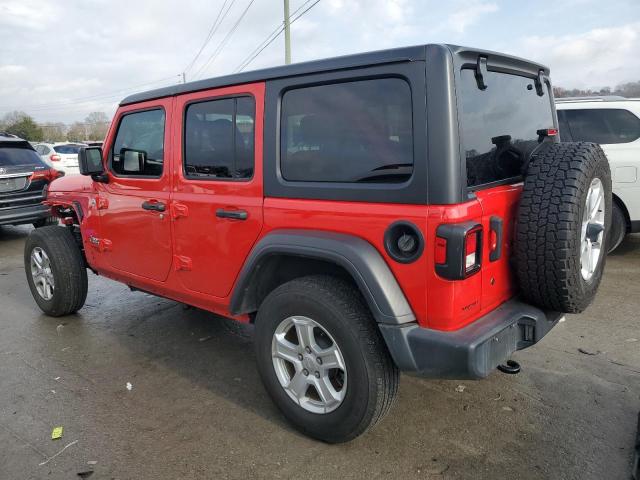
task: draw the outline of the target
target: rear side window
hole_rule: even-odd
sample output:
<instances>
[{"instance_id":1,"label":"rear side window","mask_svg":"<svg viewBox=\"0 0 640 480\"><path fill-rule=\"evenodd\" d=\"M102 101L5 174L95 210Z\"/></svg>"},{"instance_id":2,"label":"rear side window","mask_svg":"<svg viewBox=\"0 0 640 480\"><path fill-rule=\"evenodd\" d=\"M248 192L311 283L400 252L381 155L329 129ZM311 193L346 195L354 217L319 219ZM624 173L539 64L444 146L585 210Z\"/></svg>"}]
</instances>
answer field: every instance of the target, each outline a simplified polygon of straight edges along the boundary
<instances>
[{"instance_id":1,"label":"rear side window","mask_svg":"<svg viewBox=\"0 0 640 480\"><path fill-rule=\"evenodd\" d=\"M290 181L394 183L407 181L413 173L413 151L411 91L407 82L398 78L385 78L300 88L287 91L282 100L280 151L281 172L284 179Z\"/></svg>"},{"instance_id":2,"label":"rear side window","mask_svg":"<svg viewBox=\"0 0 640 480\"><path fill-rule=\"evenodd\" d=\"M0 167L34 166L41 167L45 166L38 154L30 148L12 147L0 146Z\"/></svg>"},{"instance_id":3,"label":"rear side window","mask_svg":"<svg viewBox=\"0 0 640 480\"><path fill-rule=\"evenodd\" d=\"M592 142L602 144L615 144L632 142L640 138L640 119L630 112L623 109L581 109L579 110L558 110L558 116L561 136L563 140Z\"/></svg>"},{"instance_id":4,"label":"rear side window","mask_svg":"<svg viewBox=\"0 0 640 480\"><path fill-rule=\"evenodd\" d=\"M69 144L67 145L57 145L53 147L53 148L56 153L63 154L78 154L79 151L82 146L83 145L79 145Z\"/></svg>"},{"instance_id":5,"label":"rear side window","mask_svg":"<svg viewBox=\"0 0 640 480\"><path fill-rule=\"evenodd\" d=\"M466 158L467 182L469 188L520 177L523 164L538 145L538 130L553 128L554 123L548 87L543 88L543 96L538 96L533 79L519 76L489 71L484 75L487 89L479 90L473 69L462 69L461 74L461 112L460 125L463 147Z\"/></svg>"},{"instance_id":6,"label":"rear side window","mask_svg":"<svg viewBox=\"0 0 640 480\"><path fill-rule=\"evenodd\" d=\"M126 114L121 119L112 151L111 160L111 168L116 175L157 177L162 175L163 168L165 115L164 110L157 109Z\"/></svg>"},{"instance_id":7,"label":"rear side window","mask_svg":"<svg viewBox=\"0 0 640 480\"><path fill-rule=\"evenodd\" d=\"M253 177L254 161L254 137L255 103L253 97L238 97L195 103L187 106L184 136L184 165L186 178L211 179L249 179Z\"/></svg>"}]
</instances>

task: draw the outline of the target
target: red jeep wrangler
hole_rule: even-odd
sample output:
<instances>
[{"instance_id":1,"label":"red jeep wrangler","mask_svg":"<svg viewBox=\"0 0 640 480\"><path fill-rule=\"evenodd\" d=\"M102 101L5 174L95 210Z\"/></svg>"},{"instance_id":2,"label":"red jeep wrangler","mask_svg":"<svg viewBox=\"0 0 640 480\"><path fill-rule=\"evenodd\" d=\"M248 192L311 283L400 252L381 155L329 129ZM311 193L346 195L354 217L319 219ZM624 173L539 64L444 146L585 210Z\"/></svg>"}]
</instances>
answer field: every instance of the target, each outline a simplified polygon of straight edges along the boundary
<instances>
[{"instance_id":1,"label":"red jeep wrangler","mask_svg":"<svg viewBox=\"0 0 640 480\"><path fill-rule=\"evenodd\" d=\"M560 143L548 68L502 54L446 45L425 45L336 58L193 82L133 95L122 101L102 148L86 147L79 156L81 175L53 181L46 202L65 225L34 230L26 241L25 268L34 299L47 315L67 315L82 308L87 292L86 268L140 290L188 304L243 322L254 322L257 365L268 393L290 421L306 434L331 443L351 440L381 419L393 403L401 370L432 378L476 379L487 376L500 364L503 370L518 370L515 362L503 365L514 351L536 344L566 312L581 312L592 300L602 277L611 207L611 181L608 163L599 146L587 143Z\"/></svg>"}]
</instances>

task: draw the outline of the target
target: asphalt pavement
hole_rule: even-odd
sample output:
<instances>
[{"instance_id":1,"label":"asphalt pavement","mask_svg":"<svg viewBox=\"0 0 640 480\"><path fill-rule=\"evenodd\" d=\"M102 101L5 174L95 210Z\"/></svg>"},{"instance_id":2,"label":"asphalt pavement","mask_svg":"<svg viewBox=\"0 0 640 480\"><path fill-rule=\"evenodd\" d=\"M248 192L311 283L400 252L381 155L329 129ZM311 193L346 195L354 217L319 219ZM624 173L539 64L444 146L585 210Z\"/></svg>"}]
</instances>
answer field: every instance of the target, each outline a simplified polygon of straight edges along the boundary
<instances>
[{"instance_id":1,"label":"asphalt pavement","mask_svg":"<svg viewBox=\"0 0 640 480\"><path fill-rule=\"evenodd\" d=\"M38 309L27 286L23 265L23 245L31 227L0 228L0 480L46 479L245 479L249 478L346 479L629 479L640 398L640 236L630 236L614 255L609 256L605 276L594 304L581 316L568 316L539 344L514 356L522 365L522 373L511 376L496 372L483 381L433 381L402 375L397 402L388 416L374 429L349 444L328 445L308 439L292 429L267 396L256 371L252 340L252 329L177 303L130 290L124 285L90 274L87 304L77 315L50 319ZM62 439L51 440L52 428L63 425Z\"/></svg>"}]
</instances>

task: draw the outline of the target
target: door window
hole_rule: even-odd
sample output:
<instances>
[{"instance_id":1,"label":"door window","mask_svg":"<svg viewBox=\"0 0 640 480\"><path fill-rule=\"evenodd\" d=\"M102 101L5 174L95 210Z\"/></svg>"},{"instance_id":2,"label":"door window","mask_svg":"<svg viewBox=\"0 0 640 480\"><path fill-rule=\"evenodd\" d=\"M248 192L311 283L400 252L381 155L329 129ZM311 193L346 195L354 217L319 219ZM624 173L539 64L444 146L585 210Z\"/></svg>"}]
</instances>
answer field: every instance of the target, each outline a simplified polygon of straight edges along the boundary
<instances>
[{"instance_id":1,"label":"door window","mask_svg":"<svg viewBox=\"0 0 640 480\"><path fill-rule=\"evenodd\" d=\"M343 182L396 183L408 181L412 174L413 167L412 104L409 84L401 78L383 78L372 80L356 81L292 89L285 93L282 102L280 151L282 177L289 181Z\"/></svg>"},{"instance_id":2,"label":"door window","mask_svg":"<svg viewBox=\"0 0 640 480\"><path fill-rule=\"evenodd\" d=\"M558 110L558 116L561 136L563 140L592 142L602 144L615 144L632 142L640 138L640 119L630 112L623 109L581 109L579 110Z\"/></svg>"},{"instance_id":3,"label":"door window","mask_svg":"<svg viewBox=\"0 0 640 480\"><path fill-rule=\"evenodd\" d=\"M111 168L114 174L124 176L161 177L163 170L164 144L165 114L163 109L156 109L126 114L122 117L111 153Z\"/></svg>"},{"instance_id":4,"label":"door window","mask_svg":"<svg viewBox=\"0 0 640 480\"><path fill-rule=\"evenodd\" d=\"M186 110L184 140L184 169L186 178L199 179L247 180L253 177L254 163L254 137L255 103L253 97L236 97L189 104Z\"/></svg>"}]
</instances>

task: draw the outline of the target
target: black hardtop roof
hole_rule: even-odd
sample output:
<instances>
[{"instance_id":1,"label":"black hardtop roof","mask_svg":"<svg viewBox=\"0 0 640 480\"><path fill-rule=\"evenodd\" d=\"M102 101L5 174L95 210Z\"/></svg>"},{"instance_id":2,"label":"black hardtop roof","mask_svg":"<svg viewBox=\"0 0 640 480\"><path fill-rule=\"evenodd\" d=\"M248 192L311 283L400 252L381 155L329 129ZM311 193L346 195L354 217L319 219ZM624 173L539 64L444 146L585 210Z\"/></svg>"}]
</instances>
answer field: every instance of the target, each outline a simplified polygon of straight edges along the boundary
<instances>
[{"instance_id":1,"label":"black hardtop roof","mask_svg":"<svg viewBox=\"0 0 640 480\"><path fill-rule=\"evenodd\" d=\"M427 49L432 48L448 50L453 54L457 54L471 51L481 54L500 57L516 63L542 69L548 73L547 67L519 58L495 52L452 45L438 44L428 44L375 51L335 57L233 74L185 83L133 94L128 96L120 102L121 106L170 96L222 87L315 73L401 62L414 61L425 61Z\"/></svg>"}]
</instances>

